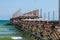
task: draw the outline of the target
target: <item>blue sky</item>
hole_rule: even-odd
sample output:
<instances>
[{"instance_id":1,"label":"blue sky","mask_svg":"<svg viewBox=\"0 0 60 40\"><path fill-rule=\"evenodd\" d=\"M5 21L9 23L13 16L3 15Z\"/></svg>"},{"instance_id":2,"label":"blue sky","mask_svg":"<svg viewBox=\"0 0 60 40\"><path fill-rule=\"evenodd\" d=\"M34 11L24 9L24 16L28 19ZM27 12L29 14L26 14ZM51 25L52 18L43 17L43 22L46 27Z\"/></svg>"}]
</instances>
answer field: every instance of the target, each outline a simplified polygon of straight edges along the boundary
<instances>
[{"instance_id":1,"label":"blue sky","mask_svg":"<svg viewBox=\"0 0 60 40\"><path fill-rule=\"evenodd\" d=\"M28 12L34 10L35 9L34 6L34 0L0 0L0 19L5 20L9 19L8 20L12 17L12 15L16 10L21 9L22 9L22 13ZM47 18L47 13L50 12L50 16L51 14L50 19L51 21L52 19L52 12L55 11L55 20L58 20L58 0L36 0L36 9L41 9L42 7L43 14L43 16L45 12L46 14L46 20ZM44 15L43 18L41 19L44 19Z\"/></svg>"}]
</instances>

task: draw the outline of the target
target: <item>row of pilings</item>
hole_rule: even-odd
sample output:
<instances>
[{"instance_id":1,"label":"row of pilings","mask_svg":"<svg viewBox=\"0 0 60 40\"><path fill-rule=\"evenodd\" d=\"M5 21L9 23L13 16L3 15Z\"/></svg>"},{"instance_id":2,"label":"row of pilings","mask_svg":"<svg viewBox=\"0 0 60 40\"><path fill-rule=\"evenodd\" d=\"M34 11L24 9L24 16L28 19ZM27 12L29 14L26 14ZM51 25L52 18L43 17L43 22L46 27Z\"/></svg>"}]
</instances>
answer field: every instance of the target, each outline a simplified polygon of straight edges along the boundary
<instances>
[{"instance_id":1,"label":"row of pilings","mask_svg":"<svg viewBox=\"0 0 60 40\"><path fill-rule=\"evenodd\" d=\"M12 18L11 23L18 26L15 27L22 31L27 33L32 36L37 40L59 40L59 36L54 25L55 24L50 24L45 21L46 22L40 21L25 21L18 19L13 19Z\"/></svg>"}]
</instances>

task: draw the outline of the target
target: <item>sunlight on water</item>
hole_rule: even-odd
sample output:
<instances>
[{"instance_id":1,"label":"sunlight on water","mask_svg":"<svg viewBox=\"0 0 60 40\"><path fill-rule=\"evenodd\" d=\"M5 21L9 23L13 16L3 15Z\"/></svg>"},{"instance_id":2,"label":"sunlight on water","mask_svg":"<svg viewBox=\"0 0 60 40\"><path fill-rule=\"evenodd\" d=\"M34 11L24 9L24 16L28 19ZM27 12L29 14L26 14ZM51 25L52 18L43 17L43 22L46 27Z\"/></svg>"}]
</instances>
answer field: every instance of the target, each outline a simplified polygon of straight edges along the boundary
<instances>
[{"instance_id":1,"label":"sunlight on water","mask_svg":"<svg viewBox=\"0 0 60 40\"><path fill-rule=\"evenodd\" d=\"M20 39L20 40L24 38L20 37L10 37L13 39Z\"/></svg>"}]
</instances>

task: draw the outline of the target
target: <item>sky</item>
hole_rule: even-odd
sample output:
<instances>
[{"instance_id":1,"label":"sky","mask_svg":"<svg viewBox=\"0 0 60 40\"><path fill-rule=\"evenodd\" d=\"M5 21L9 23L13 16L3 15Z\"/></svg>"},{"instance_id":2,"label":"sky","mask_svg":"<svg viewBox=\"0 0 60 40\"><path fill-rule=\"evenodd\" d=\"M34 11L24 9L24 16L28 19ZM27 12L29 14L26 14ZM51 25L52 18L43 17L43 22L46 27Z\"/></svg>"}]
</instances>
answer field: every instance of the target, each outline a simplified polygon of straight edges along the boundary
<instances>
[{"instance_id":1,"label":"sky","mask_svg":"<svg viewBox=\"0 0 60 40\"><path fill-rule=\"evenodd\" d=\"M49 11L50 13L50 20L53 20L52 15L54 10L55 14L54 15L54 20L58 20L58 12L59 8L58 10L59 6L58 8L59 3L58 5L59 0L36 0L36 4L35 2L36 6L36 8L35 8L34 4L34 0L0 0L0 20L9 20L12 16L17 10L21 9L22 13L22 14L27 12L35 10L35 9L39 9L39 11L42 7L42 17L43 15L42 20L44 19L44 12L46 15L46 19L48 18L47 15Z\"/></svg>"}]
</instances>

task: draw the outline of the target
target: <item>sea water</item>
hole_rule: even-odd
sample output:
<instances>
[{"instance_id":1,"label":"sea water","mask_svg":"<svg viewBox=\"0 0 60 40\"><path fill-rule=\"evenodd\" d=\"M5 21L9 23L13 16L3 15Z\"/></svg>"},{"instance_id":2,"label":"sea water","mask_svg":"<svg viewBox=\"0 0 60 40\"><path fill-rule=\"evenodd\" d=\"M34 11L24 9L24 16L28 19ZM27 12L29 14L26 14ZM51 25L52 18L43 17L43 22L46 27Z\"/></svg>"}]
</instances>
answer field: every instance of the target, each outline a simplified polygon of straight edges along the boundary
<instances>
[{"instance_id":1,"label":"sea water","mask_svg":"<svg viewBox=\"0 0 60 40\"><path fill-rule=\"evenodd\" d=\"M7 26L3 25L10 22L6 20L1 21L3 20L0 20L0 38L10 38L18 40L18 39L21 40L25 40L25 38L21 37L19 33L16 29L16 28L13 27L15 26L9 25Z\"/></svg>"},{"instance_id":2,"label":"sea water","mask_svg":"<svg viewBox=\"0 0 60 40\"><path fill-rule=\"evenodd\" d=\"M60 28L58 28L57 31L60 32Z\"/></svg>"}]
</instances>

